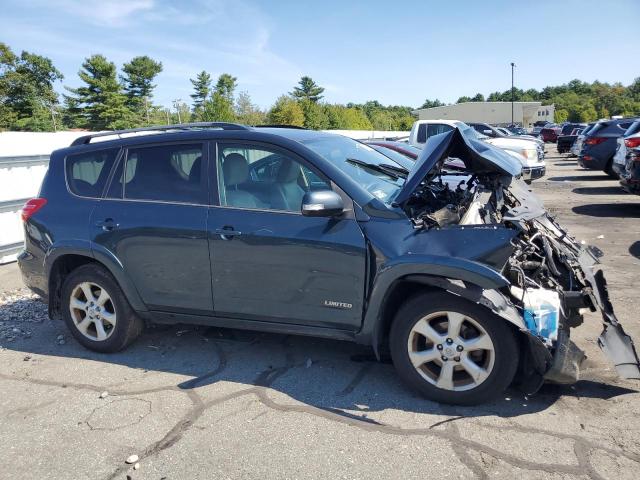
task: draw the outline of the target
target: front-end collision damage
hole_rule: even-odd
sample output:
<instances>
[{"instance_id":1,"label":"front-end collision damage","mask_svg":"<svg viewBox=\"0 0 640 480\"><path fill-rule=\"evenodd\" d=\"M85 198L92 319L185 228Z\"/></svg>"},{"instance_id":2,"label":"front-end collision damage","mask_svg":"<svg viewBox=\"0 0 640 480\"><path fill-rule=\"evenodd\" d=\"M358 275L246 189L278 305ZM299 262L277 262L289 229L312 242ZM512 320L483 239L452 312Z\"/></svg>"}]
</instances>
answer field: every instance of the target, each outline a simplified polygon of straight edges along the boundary
<instances>
[{"instance_id":1,"label":"front-end collision damage","mask_svg":"<svg viewBox=\"0 0 640 480\"><path fill-rule=\"evenodd\" d=\"M406 250L399 255L424 260L428 265L431 254L443 259L451 266L458 260L489 266L505 280L504 284L491 287L474 282L470 277L448 276L445 269L420 268L411 279L440 288L483 305L522 331L523 355L520 361L521 385L531 394L546 380L561 383L573 383L579 379L579 368L586 355L570 340L570 329L582 325L584 311L601 311L605 327L598 343L616 367L618 374L623 378L640 379L640 363L632 340L621 327L610 304L605 280L596 258L601 254L593 248L581 245L548 215L541 201L520 181L514 178L507 161L498 152L483 150L462 131L434 140L418 165L425 171L412 172L396 202L413 223L414 235L406 237ZM458 156L467 167L466 175L447 172L445 159Z\"/></svg>"}]
</instances>

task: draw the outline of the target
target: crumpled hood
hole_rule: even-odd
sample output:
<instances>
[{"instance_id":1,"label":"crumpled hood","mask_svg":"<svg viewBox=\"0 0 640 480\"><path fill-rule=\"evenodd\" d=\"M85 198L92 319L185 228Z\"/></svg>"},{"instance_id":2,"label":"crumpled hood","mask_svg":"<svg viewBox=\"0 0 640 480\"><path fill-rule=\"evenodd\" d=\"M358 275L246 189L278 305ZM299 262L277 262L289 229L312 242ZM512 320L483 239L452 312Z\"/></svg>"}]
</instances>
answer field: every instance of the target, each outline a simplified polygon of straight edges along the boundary
<instances>
[{"instance_id":1,"label":"crumpled hood","mask_svg":"<svg viewBox=\"0 0 640 480\"><path fill-rule=\"evenodd\" d=\"M472 134L468 134L456 127L454 130L428 138L414 167L410 172L403 187L395 199L395 204L403 204L426 178L433 169L437 167L449 157L458 158L463 161L468 171L475 174L484 174L495 173L512 176L518 176L521 172L521 165L519 161L499 148L479 140Z\"/></svg>"}]
</instances>

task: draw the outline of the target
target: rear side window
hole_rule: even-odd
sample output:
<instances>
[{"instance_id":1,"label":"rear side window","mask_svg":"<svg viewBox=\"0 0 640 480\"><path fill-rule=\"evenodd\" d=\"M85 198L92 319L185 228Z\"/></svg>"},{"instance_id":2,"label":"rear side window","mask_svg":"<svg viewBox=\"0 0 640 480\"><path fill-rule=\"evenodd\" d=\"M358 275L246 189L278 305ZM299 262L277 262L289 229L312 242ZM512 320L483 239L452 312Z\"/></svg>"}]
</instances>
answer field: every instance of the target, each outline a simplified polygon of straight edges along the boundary
<instances>
[{"instance_id":1,"label":"rear side window","mask_svg":"<svg viewBox=\"0 0 640 480\"><path fill-rule=\"evenodd\" d=\"M203 154L203 144L179 144L129 148L123 172L121 167L116 174L109 191L109 197L123 197L127 199L199 204L206 204L206 179L203 173L204 164L202 160Z\"/></svg>"},{"instance_id":2,"label":"rear side window","mask_svg":"<svg viewBox=\"0 0 640 480\"><path fill-rule=\"evenodd\" d=\"M67 184L70 191L78 196L97 198L101 197L115 160L119 151L118 147L113 149L93 151L88 153L67 156L65 162Z\"/></svg>"},{"instance_id":3,"label":"rear side window","mask_svg":"<svg viewBox=\"0 0 640 480\"><path fill-rule=\"evenodd\" d=\"M453 127L443 124L429 124L427 130L427 137L432 137L432 136L448 132L454 129L453 128Z\"/></svg>"}]
</instances>

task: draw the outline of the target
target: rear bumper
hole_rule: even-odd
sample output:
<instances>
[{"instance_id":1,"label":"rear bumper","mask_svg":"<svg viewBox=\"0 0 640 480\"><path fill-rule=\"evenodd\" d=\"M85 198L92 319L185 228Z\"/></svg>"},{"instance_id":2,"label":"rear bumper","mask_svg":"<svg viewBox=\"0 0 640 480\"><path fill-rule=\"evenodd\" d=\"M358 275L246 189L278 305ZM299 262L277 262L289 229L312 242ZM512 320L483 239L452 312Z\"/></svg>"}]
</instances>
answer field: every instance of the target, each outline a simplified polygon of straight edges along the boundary
<instances>
[{"instance_id":1,"label":"rear bumper","mask_svg":"<svg viewBox=\"0 0 640 480\"><path fill-rule=\"evenodd\" d=\"M23 283L32 291L46 300L48 297L48 282L43 270L42 262L30 253L24 250L18 255L17 260Z\"/></svg>"},{"instance_id":2,"label":"rear bumper","mask_svg":"<svg viewBox=\"0 0 640 480\"><path fill-rule=\"evenodd\" d=\"M598 170L603 170L606 165L606 159L602 159L583 152L579 155L578 160L578 164L582 167L587 169Z\"/></svg>"}]
</instances>

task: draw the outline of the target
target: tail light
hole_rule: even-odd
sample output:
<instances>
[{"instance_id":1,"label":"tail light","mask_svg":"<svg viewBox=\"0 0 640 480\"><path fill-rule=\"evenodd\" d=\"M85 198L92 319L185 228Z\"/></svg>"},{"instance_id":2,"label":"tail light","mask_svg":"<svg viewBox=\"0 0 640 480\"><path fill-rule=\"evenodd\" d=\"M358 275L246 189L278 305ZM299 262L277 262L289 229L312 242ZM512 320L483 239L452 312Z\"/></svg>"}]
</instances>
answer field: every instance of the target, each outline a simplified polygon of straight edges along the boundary
<instances>
[{"instance_id":1,"label":"tail light","mask_svg":"<svg viewBox=\"0 0 640 480\"><path fill-rule=\"evenodd\" d=\"M35 198L27 201L23 207L21 211L21 217L23 222L26 222L29 218L43 207L48 201L44 198Z\"/></svg>"},{"instance_id":2,"label":"tail light","mask_svg":"<svg viewBox=\"0 0 640 480\"><path fill-rule=\"evenodd\" d=\"M604 142L607 139L604 137L590 137L586 139L585 139L584 143L587 145L598 145Z\"/></svg>"},{"instance_id":3,"label":"tail light","mask_svg":"<svg viewBox=\"0 0 640 480\"><path fill-rule=\"evenodd\" d=\"M637 138L629 138L624 140L625 146L628 148L636 148L640 146L640 137L635 137Z\"/></svg>"}]
</instances>

